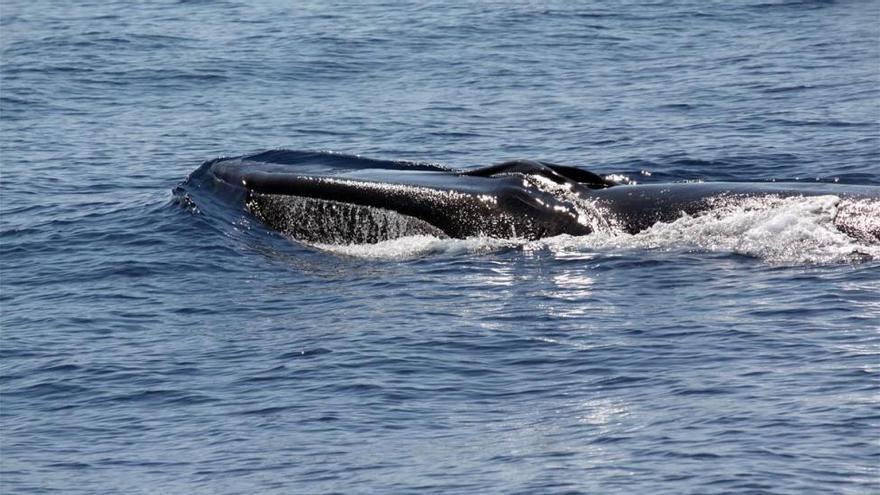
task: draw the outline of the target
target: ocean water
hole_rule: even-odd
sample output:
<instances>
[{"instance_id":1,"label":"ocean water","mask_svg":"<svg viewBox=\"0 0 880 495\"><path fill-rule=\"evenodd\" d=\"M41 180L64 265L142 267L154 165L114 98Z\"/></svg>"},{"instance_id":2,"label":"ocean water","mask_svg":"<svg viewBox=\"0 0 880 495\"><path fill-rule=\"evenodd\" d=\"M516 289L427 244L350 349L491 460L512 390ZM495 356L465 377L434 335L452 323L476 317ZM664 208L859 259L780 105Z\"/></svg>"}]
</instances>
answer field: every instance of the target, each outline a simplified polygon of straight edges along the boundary
<instances>
[{"instance_id":1,"label":"ocean water","mask_svg":"<svg viewBox=\"0 0 880 495\"><path fill-rule=\"evenodd\" d=\"M205 160L277 148L471 167L517 158L547 159L642 183L694 181L797 181L880 186L880 1L594 2L239 2L235 1L65 2L3 0L0 14L0 492L29 493L877 493L880 487L880 255L832 228L837 197L795 198L710 218L685 218L634 236L557 237L538 241L412 237L371 245L303 245L268 230L238 208L187 208L171 191Z\"/></svg>"}]
</instances>

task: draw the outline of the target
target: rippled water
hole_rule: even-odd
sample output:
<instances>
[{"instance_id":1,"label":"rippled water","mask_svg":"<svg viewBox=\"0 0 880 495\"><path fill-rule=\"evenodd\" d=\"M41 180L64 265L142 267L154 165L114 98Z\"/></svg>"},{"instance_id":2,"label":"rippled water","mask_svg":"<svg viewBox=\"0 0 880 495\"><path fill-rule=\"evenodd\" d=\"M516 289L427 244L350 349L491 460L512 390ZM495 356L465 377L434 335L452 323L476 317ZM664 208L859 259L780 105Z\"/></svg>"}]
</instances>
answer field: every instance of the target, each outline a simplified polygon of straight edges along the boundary
<instances>
[{"instance_id":1,"label":"rippled water","mask_svg":"<svg viewBox=\"0 0 880 495\"><path fill-rule=\"evenodd\" d=\"M303 246L263 228L243 211L230 209L197 214L173 201L171 190L206 159L279 147L426 161L466 168L521 157L569 163L643 182L801 180L880 186L880 3L875 1L605 2L357 3L222 2L91 3L6 0L0 8L0 194L0 309L0 491L11 493L731 493L870 493L879 490L880 263L850 256L849 241L824 228L837 203L829 196L782 202L768 210L662 225L636 238L555 238L536 242L418 237L369 246Z\"/></svg>"}]
</instances>

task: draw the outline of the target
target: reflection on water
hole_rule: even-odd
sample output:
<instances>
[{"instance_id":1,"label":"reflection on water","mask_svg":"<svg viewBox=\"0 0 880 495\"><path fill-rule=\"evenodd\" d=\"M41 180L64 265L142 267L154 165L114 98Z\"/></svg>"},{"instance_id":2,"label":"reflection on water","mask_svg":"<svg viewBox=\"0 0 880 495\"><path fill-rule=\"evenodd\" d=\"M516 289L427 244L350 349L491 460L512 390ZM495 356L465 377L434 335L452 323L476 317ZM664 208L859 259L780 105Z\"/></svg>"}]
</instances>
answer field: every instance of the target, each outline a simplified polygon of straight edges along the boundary
<instances>
[{"instance_id":1,"label":"reflection on water","mask_svg":"<svg viewBox=\"0 0 880 495\"><path fill-rule=\"evenodd\" d=\"M552 299L563 302L550 308L554 316L562 318L577 318L588 313L592 309L592 305L585 304L592 297L594 279L583 273L568 272L556 275L552 279L557 289L546 292L546 296Z\"/></svg>"},{"instance_id":2,"label":"reflection on water","mask_svg":"<svg viewBox=\"0 0 880 495\"><path fill-rule=\"evenodd\" d=\"M583 413L578 419L580 423L593 426L599 428L599 434L601 434L613 431L614 427L622 424L622 420L630 414L629 409L623 402L616 400L604 398L579 403Z\"/></svg>"}]
</instances>

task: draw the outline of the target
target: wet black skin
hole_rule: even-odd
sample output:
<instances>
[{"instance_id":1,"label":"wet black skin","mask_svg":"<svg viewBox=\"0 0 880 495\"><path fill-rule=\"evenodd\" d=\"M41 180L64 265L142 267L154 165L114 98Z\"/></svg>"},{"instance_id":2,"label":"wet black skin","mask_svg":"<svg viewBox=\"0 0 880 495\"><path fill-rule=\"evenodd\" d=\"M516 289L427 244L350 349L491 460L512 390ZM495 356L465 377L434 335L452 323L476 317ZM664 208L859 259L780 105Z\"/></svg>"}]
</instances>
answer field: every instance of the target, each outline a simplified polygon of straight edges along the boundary
<instances>
[{"instance_id":1,"label":"wet black skin","mask_svg":"<svg viewBox=\"0 0 880 495\"><path fill-rule=\"evenodd\" d=\"M339 210L326 206L342 204L393 212L412 219L424 232L456 238L482 235L505 238L514 237L534 239L562 234L583 235L591 233L591 222L584 222L573 205L572 197L586 198L604 218L627 233L636 233L657 223L673 221L684 214L697 215L711 207L711 199L722 197L785 196L834 194L843 198L880 201L880 187L790 183L684 183L637 185L618 185L594 173L575 167L530 160L514 160L482 168L460 171L431 165L382 162L355 170L323 164L319 167L283 162L281 152L267 152L258 155L207 162L188 179L189 187L207 188L216 195L243 205L268 226L297 237L318 238L319 234L308 232L303 225L313 225L315 219L297 218L295 214L330 215ZM292 199L308 199L324 206L292 211ZM872 223L860 236L880 241L880 228ZM846 232L848 227L842 223L837 226Z\"/></svg>"}]
</instances>

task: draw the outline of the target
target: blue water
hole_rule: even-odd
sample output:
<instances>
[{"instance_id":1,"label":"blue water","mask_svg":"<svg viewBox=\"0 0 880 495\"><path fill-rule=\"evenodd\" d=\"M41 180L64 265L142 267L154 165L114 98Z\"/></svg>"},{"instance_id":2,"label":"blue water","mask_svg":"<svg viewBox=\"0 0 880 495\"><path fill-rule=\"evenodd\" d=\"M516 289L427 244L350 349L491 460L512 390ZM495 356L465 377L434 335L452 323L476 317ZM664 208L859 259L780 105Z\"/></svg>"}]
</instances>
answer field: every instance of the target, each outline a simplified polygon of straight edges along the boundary
<instances>
[{"instance_id":1,"label":"blue water","mask_svg":"<svg viewBox=\"0 0 880 495\"><path fill-rule=\"evenodd\" d=\"M593 241L564 238L532 243L471 240L406 239L377 246L306 247L265 229L244 211L184 208L172 195L172 189L204 160L280 147L472 167L520 157L571 163L640 182L801 180L880 186L880 1L601 2L253 2L213 1L115 2L4 0L0 8L0 200L0 336L0 492L11 493L873 493L880 491L880 257L853 258L848 242L825 231L834 198L778 205L768 220L744 211L718 225L678 225L640 238Z\"/></svg>"}]
</instances>

